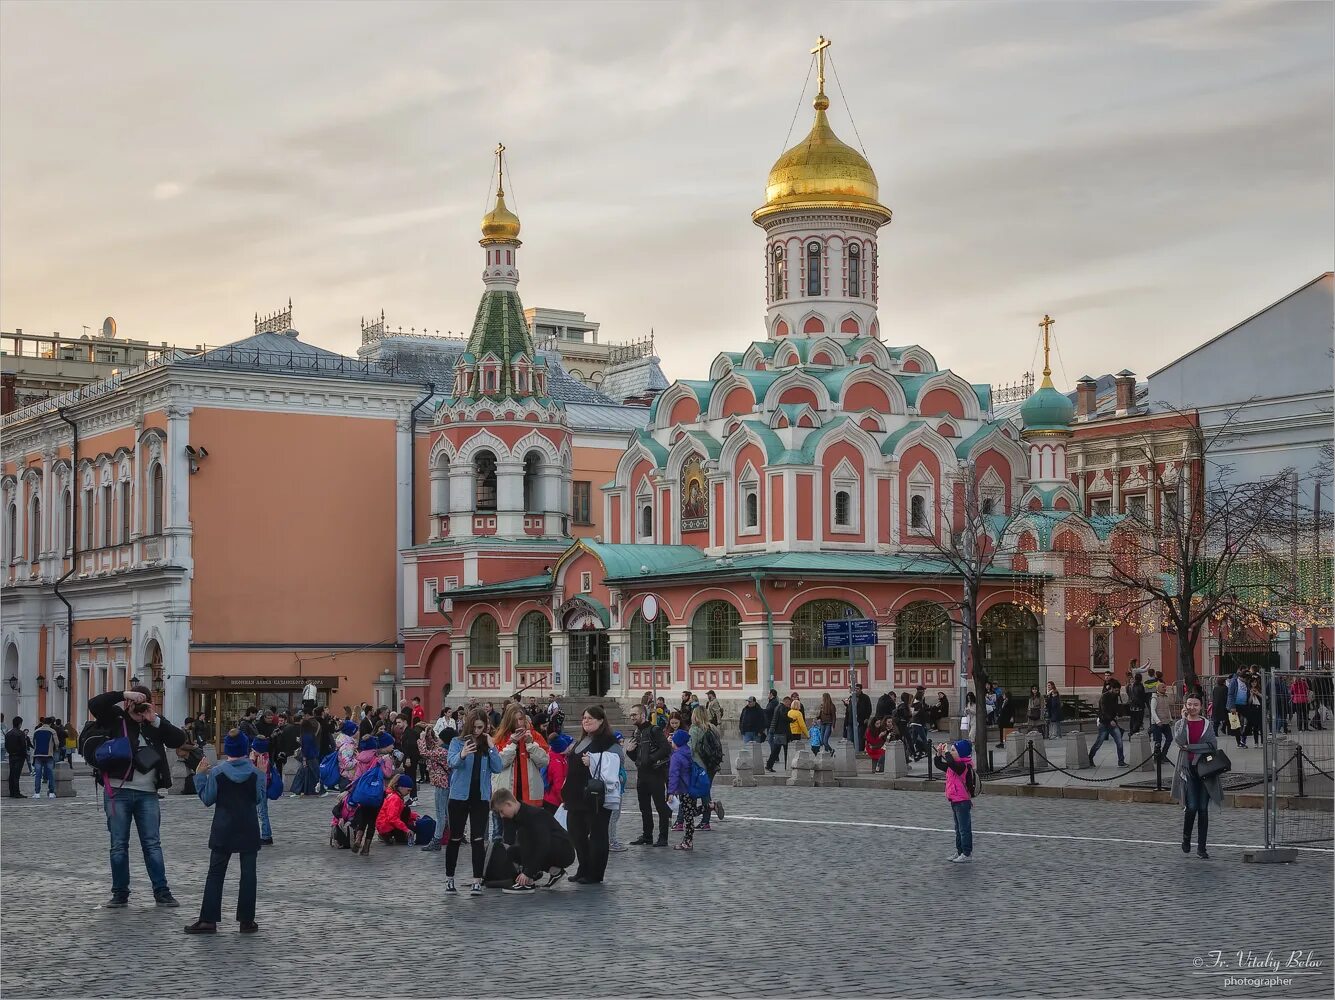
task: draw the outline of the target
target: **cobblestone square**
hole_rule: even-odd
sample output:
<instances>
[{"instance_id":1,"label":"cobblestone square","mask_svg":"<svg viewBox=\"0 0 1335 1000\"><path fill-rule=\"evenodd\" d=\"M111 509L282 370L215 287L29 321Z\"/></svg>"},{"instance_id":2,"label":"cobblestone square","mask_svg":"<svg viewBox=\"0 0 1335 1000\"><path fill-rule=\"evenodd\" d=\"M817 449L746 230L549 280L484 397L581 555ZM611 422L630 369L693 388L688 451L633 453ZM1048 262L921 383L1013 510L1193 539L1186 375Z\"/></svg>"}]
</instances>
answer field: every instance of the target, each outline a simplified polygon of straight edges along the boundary
<instances>
[{"instance_id":1,"label":"cobblestone square","mask_svg":"<svg viewBox=\"0 0 1335 1000\"><path fill-rule=\"evenodd\" d=\"M443 896L444 855L378 845L365 860L327 847L328 800L280 800L271 810L277 846L260 854L259 936L241 937L230 919L236 882L229 880L219 935L191 939L180 931L197 913L207 861L208 811L195 799L172 796L163 802L162 834L170 883L182 906L176 911L154 909L134 837L130 909L101 910L109 891L105 823L85 780L75 800L5 801L0 809L3 968L0 987L6 997L313 996L439 996L459 993L508 997L663 996L1218 996L1321 997L1332 990L1332 858L1328 852L1305 852L1295 866L1244 865L1241 846L1258 842L1257 810L1218 810L1212 814L1210 862L1179 852L1180 811L1160 805L982 797L975 811L975 861L951 866L950 814L941 796L919 792L783 787L722 790L729 818L698 837L693 855L640 847L612 856L607 885L588 889L567 885L526 898L489 890L481 900ZM1226 987L1215 962L1235 962L1239 951L1286 964L1292 952L1311 950L1315 962L1276 987ZM621 839L638 835L638 815L622 817Z\"/></svg>"}]
</instances>

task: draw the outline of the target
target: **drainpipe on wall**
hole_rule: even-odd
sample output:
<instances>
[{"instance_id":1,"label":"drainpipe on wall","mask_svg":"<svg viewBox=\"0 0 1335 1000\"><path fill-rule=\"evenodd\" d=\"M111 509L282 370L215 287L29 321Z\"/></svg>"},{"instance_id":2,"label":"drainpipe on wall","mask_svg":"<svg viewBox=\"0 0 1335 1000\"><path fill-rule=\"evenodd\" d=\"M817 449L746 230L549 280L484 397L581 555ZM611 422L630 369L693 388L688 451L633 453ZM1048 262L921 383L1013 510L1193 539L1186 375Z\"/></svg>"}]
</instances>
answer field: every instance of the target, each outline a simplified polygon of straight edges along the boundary
<instances>
[{"instance_id":1,"label":"drainpipe on wall","mask_svg":"<svg viewBox=\"0 0 1335 1000\"><path fill-rule=\"evenodd\" d=\"M410 490L410 547L416 544L415 528L416 520L416 492L415 488L416 466L416 445L415 422L416 413L423 406L435 395L434 383L428 381L424 387L425 395L411 408L409 420L410 446L410 466L409 470Z\"/></svg>"},{"instance_id":2,"label":"drainpipe on wall","mask_svg":"<svg viewBox=\"0 0 1335 1000\"><path fill-rule=\"evenodd\" d=\"M79 555L79 499L80 491L77 476L78 427L76 423L67 416L67 411L61 407L57 411L59 417L72 428L70 475L71 503L70 532L71 568L57 579L53 588L55 596L65 605L67 618L66 667L66 698L65 719L73 719L74 679L73 651L74 647L73 631L74 615L72 604L62 592L61 586L75 572Z\"/></svg>"},{"instance_id":3,"label":"drainpipe on wall","mask_svg":"<svg viewBox=\"0 0 1335 1000\"><path fill-rule=\"evenodd\" d=\"M773 650L774 642L773 614L762 588L763 579L760 572L752 573L752 578L756 588L756 593L766 613L767 639L766 669L767 673L766 692L774 687Z\"/></svg>"}]
</instances>

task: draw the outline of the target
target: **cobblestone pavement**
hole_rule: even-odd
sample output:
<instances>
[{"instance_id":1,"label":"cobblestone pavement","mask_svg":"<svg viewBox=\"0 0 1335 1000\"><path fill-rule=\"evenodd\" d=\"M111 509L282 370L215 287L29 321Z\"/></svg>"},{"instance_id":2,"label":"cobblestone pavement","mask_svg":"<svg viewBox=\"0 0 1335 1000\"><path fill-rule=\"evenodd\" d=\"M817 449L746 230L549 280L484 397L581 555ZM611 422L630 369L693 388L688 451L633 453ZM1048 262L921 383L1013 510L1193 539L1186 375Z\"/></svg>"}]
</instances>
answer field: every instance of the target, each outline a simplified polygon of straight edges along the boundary
<instances>
[{"instance_id":1,"label":"cobblestone pavement","mask_svg":"<svg viewBox=\"0 0 1335 1000\"><path fill-rule=\"evenodd\" d=\"M1178 810L1156 805L983 797L975 809L975 863L951 866L950 814L942 796L916 792L807 788L722 789L729 819L697 837L693 855L640 847L612 857L607 885L516 897L490 889L481 900L442 896L443 855L377 845L366 860L327 848L328 800L282 800L271 809L277 845L260 857L259 936L241 937L229 921L216 937L185 937L180 928L195 917L205 872L210 809L175 795L163 803L163 836L169 877L182 908L154 909L134 838L130 909L101 910L109 889L105 823L83 779L77 800L5 801L0 806L0 991L7 997L435 996L457 994L518 997L1059 996L1330 996L1332 984L1332 854L1308 852L1293 866L1244 865L1237 845L1255 844L1259 812L1222 809L1211 816L1212 862L1181 854ZM1238 950L1287 964L1292 951L1308 949L1320 964L1286 972L1288 985L1227 987L1213 962L1235 963ZM621 819L622 840L638 835L638 815ZM235 903L235 882L228 880L225 915Z\"/></svg>"}]
</instances>

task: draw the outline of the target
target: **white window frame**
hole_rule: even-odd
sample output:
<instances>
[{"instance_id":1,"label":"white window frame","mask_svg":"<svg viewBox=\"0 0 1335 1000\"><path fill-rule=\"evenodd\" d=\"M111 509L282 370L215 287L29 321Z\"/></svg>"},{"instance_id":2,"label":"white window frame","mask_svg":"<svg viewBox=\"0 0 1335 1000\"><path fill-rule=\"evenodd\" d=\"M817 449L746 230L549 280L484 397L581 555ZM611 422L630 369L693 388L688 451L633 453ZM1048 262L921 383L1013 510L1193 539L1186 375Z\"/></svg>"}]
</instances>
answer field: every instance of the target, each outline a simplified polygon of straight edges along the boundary
<instances>
[{"instance_id":1,"label":"white window frame","mask_svg":"<svg viewBox=\"0 0 1335 1000\"><path fill-rule=\"evenodd\" d=\"M1090 516L1110 516L1112 512L1111 506L1112 501L1110 496L1090 497Z\"/></svg>"},{"instance_id":2,"label":"white window frame","mask_svg":"<svg viewBox=\"0 0 1335 1000\"><path fill-rule=\"evenodd\" d=\"M831 476L828 497L830 516L829 522L831 532L841 534L859 534L861 530L861 481L856 471L845 458L836 468ZM836 497L839 492L846 492L849 497L849 519L847 524L839 524L836 519L837 508Z\"/></svg>"},{"instance_id":3,"label":"white window frame","mask_svg":"<svg viewBox=\"0 0 1335 1000\"><path fill-rule=\"evenodd\" d=\"M992 514L1006 514L1005 491L1005 484L994 468L989 468L977 485L980 512L982 512L986 501L991 500L993 504Z\"/></svg>"},{"instance_id":4,"label":"white window frame","mask_svg":"<svg viewBox=\"0 0 1335 1000\"><path fill-rule=\"evenodd\" d=\"M1126 510L1127 516L1137 519L1141 523L1146 523L1149 517L1148 498L1147 493L1125 494ZM1140 509L1138 513L1132 510L1133 501L1138 501Z\"/></svg>"},{"instance_id":5,"label":"white window frame","mask_svg":"<svg viewBox=\"0 0 1335 1000\"><path fill-rule=\"evenodd\" d=\"M653 528L654 524L653 503L652 494L641 494L636 497L634 523L635 537L641 541L653 541L654 535ZM643 529L643 515L646 508L650 509L650 529L647 534Z\"/></svg>"},{"instance_id":6,"label":"white window frame","mask_svg":"<svg viewBox=\"0 0 1335 1000\"><path fill-rule=\"evenodd\" d=\"M593 575L591 571L582 571L580 578L580 593L585 594L591 593L593 588L592 579Z\"/></svg>"},{"instance_id":7,"label":"white window frame","mask_svg":"<svg viewBox=\"0 0 1335 1000\"><path fill-rule=\"evenodd\" d=\"M936 486L932 477L924 465L918 464L909 474L906 495L908 501L905 521L908 534L920 537L934 537L933 524L934 519ZM924 501L925 525L914 525L912 514L912 501L914 496L921 496Z\"/></svg>"},{"instance_id":8,"label":"white window frame","mask_svg":"<svg viewBox=\"0 0 1335 1000\"><path fill-rule=\"evenodd\" d=\"M1099 624L1089 626L1089 662L1091 671L1097 673L1104 673L1110 675L1114 673L1116 660L1115 655L1115 629L1111 626ZM1099 667L1094 664L1094 653L1096 632L1107 632L1107 646L1108 658L1106 667Z\"/></svg>"},{"instance_id":9,"label":"white window frame","mask_svg":"<svg viewBox=\"0 0 1335 1000\"><path fill-rule=\"evenodd\" d=\"M435 612L438 610L436 601L439 591L437 578L423 579L423 612Z\"/></svg>"},{"instance_id":10,"label":"white window frame","mask_svg":"<svg viewBox=\"0 0 1335 1000\"><path fill-rule=\"evenodd\" d=\"M760 514L759 477L752 465L748 463L741 476L738 487L739 505L737 522L739 535L757 535L761 533ZM755 497L756 518L754 523L748 521L749 499Z\"/></svg>"}]
</instances>

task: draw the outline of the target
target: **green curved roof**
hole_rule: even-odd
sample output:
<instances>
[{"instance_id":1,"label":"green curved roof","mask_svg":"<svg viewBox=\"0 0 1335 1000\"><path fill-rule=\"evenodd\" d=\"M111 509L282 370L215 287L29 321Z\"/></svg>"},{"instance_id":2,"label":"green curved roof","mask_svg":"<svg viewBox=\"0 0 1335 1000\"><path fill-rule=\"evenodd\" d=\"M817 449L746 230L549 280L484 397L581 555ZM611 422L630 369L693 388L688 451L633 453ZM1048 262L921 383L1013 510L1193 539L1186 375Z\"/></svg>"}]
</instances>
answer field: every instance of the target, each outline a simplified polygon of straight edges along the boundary
<instances>
[{"instance_id":1,"label":"green curved roof","mask_svg":"<svg viewBox=\"0 0 1335 1000\"><path fill-rule=\"evenodd\" d=\"M914 420L907 423L902 427L888 436L883 442L880 449L882 454L886 456L892 455L899 442L909 434L920 427L926 426L926 420Z\"/></svg>"},{"instance_id":2,"label":"green curved roof","mask_svg":"<svg viewBox=\"0 0 1335 1000\"><path fill-rule=\"evenodd\" d=\"M1049 382L1032 394L1020 407L1020 417L1025 430L1068 430L1074 416L1074 404L1053 386Z\"/></svg>"},{"instance_id":3,"label":"green curved roof","mask_svg":"<svg viewBox=\"0 0 1335 1000\"><path fill-rule=\"evenodd\" d=\"M584 540L575 544L586 548L605 566L607 578L633 578L641 576L641 566L648 567L650 574L668 572L674 568L703 559L704 553L696 546L655 544L609 543ZM579 595L585 599L590 595Z\"/></svg>"},{"instance_id":4,"label":"green curved roof","mask_svg":"<svg viewBox=\"0 0 1335 1000\"><path fill-rule=\"evenodd\" d=\"M657 441L647 429L641 428L632 433L632 442L643 445L650 453L657 467L662 468L667 461L668 449Z\"/></svg>"},{"instance_id":5,"label":"green curved roof","mask_svg":"<svg viewBox=\"0 0 1335 1000\"><path fill-rule=\"evenodd\" d=\"M980 442L995 431L999 431L1007 421L999 420L983 424L977 431L967 437L960 440L955 447L956 456L962 459L967 457L970 451Z\"/></svg>"},{"instance_id":6,"label":"green curved roof","mask_svg":"<svg viewBox=\"0 0 1335 1000\"><path fill-rule=\"evenodd\" d=\"M762 356L768 359L773 357L779 346L779 341L755 341L748 347L748 351L752 348L756 348Z\"/></svg>"}]
</instances>

